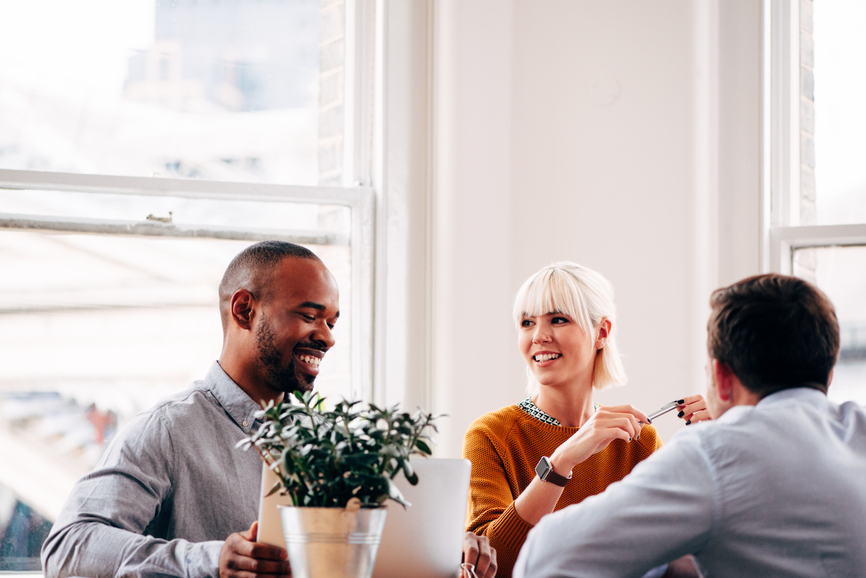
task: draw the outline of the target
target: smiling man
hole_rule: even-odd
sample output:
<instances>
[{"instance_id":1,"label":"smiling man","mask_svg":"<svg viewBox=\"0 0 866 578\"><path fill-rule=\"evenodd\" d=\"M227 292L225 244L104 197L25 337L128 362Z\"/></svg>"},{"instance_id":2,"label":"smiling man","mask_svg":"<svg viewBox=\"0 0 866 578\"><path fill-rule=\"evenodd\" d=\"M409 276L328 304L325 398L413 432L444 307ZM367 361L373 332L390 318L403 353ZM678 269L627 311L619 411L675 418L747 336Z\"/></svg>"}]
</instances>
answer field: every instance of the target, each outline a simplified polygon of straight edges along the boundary
<instances>
[{"instance_id":1,"label":"smiling man","mask_svg":"<svg viewBox=\"0 0 866 578\"><path fill-rule=\"evenodd\" d=\"M268 401L280 401L287 393L311 390L321 361L334 342L331 331L339 316L339 296L336 281L322 262L311 251L294 244L270 241L250 246L233 258L218 289L224 342L219 360L213 364L205 378L132 419L116 437L94 472L78 481L42 549L45 576L183 576L290 575L285 550L254 541L260 487L261 461L256 453L234 449L238 439L258 427L254 415Z\"/></svg>"},{"instance_id":2,"label":"smiling man","mask_svg":"<svg viewBox=\"0 0 866 578\"><path fill-rule=\"evenodd\" d=\"M708 325L708 374L707 402L713 421L696 424L678 433L671 442L642 462L620 482L610 485L605 492L546 517L530 532L516 564L516 578L639 577L652 568L690 553L707 575L715 578L751 576L771 577L864 576L866 560L866 410L850 402L839 405L826 399L839 349L839 328L833 305L821 291L801 279L772 274L749 278L715 292L711 298L712 313Z\"/></svg>"},{"instance_id":3,"label":"smiling man","mask_svg":"<svg viewBox=\"0 0 866 578\"><path fill-rule=\"evenodd\" d=\"M222 353L204 379L133 418L116 436L95 470L77 482L41 550L45 577L173 576L195 578L218 577L291 576L285 549L255 542L262 467L258 453L236 449L237 442L260 425L254 416L264 405L297 391L311 391L324 355L335 344L331 331L339 317L339 294L335 279L318 257L306 248L286 242L268 241L252 245L237 255L228 266L218 290L223 333ZM475 563L479 578L495 577L495 556L486 537L464 534L464 559Z\"/></svg>"},{"instance_id":4,"label":"smiling man","mask_svg":"<svg viewBox=\"0 0 866 578\"><path fill-rule=\"evenodd\" d=\"M239 254L228 267L219 288L220 308L224 339L219 365L253 399L263 405L272 400L277 401L286 393L312 390L323 356L335 344L330 332L339 318L339 294L335 280L323 263L311 252L302 247L285 243L266 242L255 245Z\"/></svg>"}]
</instances>

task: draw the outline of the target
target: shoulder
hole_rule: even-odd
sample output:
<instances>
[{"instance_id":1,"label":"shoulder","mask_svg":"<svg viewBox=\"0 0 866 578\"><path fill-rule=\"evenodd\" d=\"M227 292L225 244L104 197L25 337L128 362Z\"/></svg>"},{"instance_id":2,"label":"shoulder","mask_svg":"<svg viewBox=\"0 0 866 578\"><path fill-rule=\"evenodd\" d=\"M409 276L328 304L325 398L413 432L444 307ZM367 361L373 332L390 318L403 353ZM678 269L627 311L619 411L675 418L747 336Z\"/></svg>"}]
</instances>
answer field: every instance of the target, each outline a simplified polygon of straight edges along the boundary
<instances>
[{"instance_id":1,"label":"shoulder","mask_svg":"<svg viewBox=\"0 0 866 578\"><path fill-rule=\"evenodd\" d=\"M479 451L486 451L493 447L498 452L502 452L511 434L517 425L522 422L527 415L517 405L511 405L482 415L471 424L464 437L463 448L464 456L470 456Z\"/></svg>"},{"instance_id":2,"label":"shoulder","mask_svg":"<svg viewBox=\"0 0 866 578\"><path fill-rule=\"evenodd\" d=\"M467 438L471 435L485 435L489 437L504 438L517 422L524 418L527 415L516 405L510 405L485 414L479 417L472 423L467 431Z\"/></svg>"},{"instance_id":3,"label":"shoulder","mask_svg":"<svg viewBox=\"0 0 866 578\"><path fill-rule=\"evenodd\" d=\"M204 383L196 381L190 388L163 398L154 406L135 415L118 433L117 440L124 442L149 438L164 437L170 437L171 431L178 426L182 427L187 424L194 415L201 414L210 403L211 395Z\"/></svg>"},{"instance_id":4,"label":"shoulder","mask_svg":"<svg viewBox=\"0 0 866 578\"><path fill-rule=\"evenodd\" d=\"M196 381L189 388L163 398L152 407L138 414L132 421L139 421L150 422L157 421L169 425L182 423L193 415L205 412L215 405L216 400L204 382Z\"/></svg>"},{"instance_id":5,"label":"shoulder","mask_svg":"<svg viewBox=\"0 0 866 578\"><path fill-rule=\"evenodd\" d=\"M202 381L196 381L189 388L167 396L159 401L151 408L142 413L154 413L166 415L176 413L180 413L193 410L199 405L213 399L213 395L210 391L206 383Z\"/></svg>"},{"instance_id":6,"label":"shoulder","mask_svg":"<svg viewBox=\"0 0 866 578\"><path fill-rule=\"evenodd\" d=\"M712 450L707 447L708 442L713 443L715 429L710 422L700 422L681 429L663 446L654 427L651 432L644 427L637 447L630 444L622 444L633 447L633 470L626 480L635 476L633 481L648 480L650 484L668 484L672 487L692 484L694 480L700 480L709 493L715 486L716 469ZM659 439L654 444L653 439Z\"/></svg>"},{"instance_id":7,"label":"shoulder","mask_svg":"<svg viewBox=\"0 0 866 578\"><path fill-rule=\"evenodd\" d=\"M810 452L826 453L827 449L841 439L851 439L866 436L866 411L854 404L834 404L822 392L798 388L775 393L765 398L755 406L736 406L729 409L716 420L700 423L689 427L692 431L678 433L673 440L678 440L683 435L683 440L698 444L720 464L742 465L744 461L775 459L785 456L790 459L802 458Z\"/></svg>"},{"instance_id":8,"label":"shoulder","mask_svg":"<svg viewBox=\"0 0 866 578\"><path fill-rule=\"evenodd\" d=\"M640 447L648 453L652 453L661 448L663 444L661 439L657 431L654 426L647 424L641 427L640 435L637 441Z\"/></svg>"}]
</instances>

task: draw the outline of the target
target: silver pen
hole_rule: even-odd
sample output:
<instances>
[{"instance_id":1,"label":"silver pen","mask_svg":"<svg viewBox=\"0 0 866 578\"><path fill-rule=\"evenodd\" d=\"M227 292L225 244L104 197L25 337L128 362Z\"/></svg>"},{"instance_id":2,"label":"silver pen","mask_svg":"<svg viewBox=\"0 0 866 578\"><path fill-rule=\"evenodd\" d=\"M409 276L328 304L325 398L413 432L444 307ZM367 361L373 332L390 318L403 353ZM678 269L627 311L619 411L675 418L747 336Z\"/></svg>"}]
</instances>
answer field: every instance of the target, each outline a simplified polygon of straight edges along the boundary
<instances>
[{"instance_id":1,"label":"silver pen","mask_svg":"<svg viewBox=\"0 0 866 578\"><path fill-rule=\"evenodd\" d=\"M663 406L663 407L647 416L650 422L658 417L676 409L678 405L677 401L673 401Z\"/></svg>"}]
</instances>

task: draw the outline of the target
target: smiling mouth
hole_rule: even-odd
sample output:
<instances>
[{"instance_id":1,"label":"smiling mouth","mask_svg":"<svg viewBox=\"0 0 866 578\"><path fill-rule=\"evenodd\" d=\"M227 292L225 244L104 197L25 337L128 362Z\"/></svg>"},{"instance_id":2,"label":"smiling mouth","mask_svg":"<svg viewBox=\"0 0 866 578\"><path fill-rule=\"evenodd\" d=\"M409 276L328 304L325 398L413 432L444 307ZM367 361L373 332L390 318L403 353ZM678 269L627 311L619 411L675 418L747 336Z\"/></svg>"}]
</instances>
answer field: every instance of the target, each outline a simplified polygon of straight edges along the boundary
<instances>
[{"instance_id":1,"label":"smiling mouth","mask_svg":"<svg viewBox=\"0 0 866 578\"><path fill-rule=\"evenodd\" d=\"M543 354L538 354L533 356L533 360L537 362L543 362L552 360L560 358L563 355L559 353L547 353Z\"/></svg>"},{"instance_id":2,"label":"smiling mouth","mask_svg":"<svg viewBox=\"0 0 866 578\"><path fill-rule=\"evenodd\" d=\"M322 360L320 358L310 355L301 354L297 356L299 360L310 366L314 368L318 368Z\"/></svg>"}]
</instances>

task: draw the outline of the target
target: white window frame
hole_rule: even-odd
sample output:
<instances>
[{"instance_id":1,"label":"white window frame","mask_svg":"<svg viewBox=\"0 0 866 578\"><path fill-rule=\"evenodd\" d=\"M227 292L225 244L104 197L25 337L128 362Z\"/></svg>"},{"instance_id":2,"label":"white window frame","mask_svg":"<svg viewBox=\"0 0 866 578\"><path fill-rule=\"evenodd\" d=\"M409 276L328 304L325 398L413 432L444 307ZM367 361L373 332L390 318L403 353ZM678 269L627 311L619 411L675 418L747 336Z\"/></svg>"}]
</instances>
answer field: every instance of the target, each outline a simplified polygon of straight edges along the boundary
<instances>
[{"instance_id":1,"label":"white window frame","mask_svg":"<svg viewBox=\"0 0 866 578\"><path fill-rule=\"evenodd\" d=\"M791 275L793 271L793 256L797 249L825 247L866 245L866 224L826 225L800 226L798 204L800 185L800 58L799 1L781 0L764 0L763 121L762 227L763 231L762 270Z\"/></svg>"}]
</instances>

